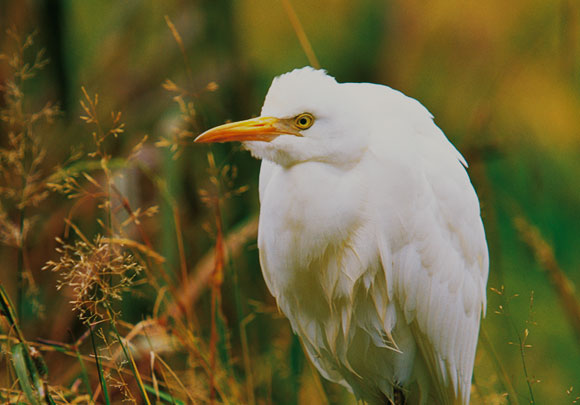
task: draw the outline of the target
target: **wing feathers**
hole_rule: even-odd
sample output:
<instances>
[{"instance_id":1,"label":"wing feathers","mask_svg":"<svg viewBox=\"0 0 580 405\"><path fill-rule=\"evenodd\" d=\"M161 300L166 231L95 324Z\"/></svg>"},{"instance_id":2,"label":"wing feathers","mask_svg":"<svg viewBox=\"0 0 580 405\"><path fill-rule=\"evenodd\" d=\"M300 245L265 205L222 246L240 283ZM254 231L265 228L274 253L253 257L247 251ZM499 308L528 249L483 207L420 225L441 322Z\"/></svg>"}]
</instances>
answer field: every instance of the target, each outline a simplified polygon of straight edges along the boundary
<instances>
[{"instance_id":1,"label":"wing feathers","mask_svg":"<svg viewBox=\"0 0 580 405\"><path fill-rule=\"evenodd\" d=\"M432 386L441 405L468 404L473 366L482 309L485 305L485 289L488 269L487 248L476 195L462 166L457 160L457 152L453 149L447 152L435 151L435 155L450 155L438 158L445 163L423 161L423 176L409 178L399 194L390 194L386 199L396 199L388 207L400 207L399 212L386 214L406 219L401 229L393 228L392 216L385 220L384 241L380 249L389 249L381 255L387 278L387 285L393 285L393 298L400 306L406 321L410 325L418 348L432 380L419 386ZM389 264L383 260L387 257L392 259ZM396 235L389 240L386 235ZM413 189L414 194L406 190Z\"/></svg>"}]
</instances>

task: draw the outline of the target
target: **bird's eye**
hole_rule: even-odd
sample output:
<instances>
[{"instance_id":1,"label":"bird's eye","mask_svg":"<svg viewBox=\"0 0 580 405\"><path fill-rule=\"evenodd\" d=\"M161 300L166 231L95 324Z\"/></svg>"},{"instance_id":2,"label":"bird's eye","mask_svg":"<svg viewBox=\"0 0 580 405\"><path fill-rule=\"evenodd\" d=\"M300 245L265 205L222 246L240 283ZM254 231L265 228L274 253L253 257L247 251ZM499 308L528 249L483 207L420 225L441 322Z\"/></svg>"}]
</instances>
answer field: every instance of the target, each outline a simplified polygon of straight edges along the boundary
<instances>
[{"instance_id":1,"label":"bird's eye","mask_svg":"<svg viewBox=\"0 0 580 405\"><path fill-rule=\"evenodd\" d=\"M294 122L297 128L304 130L309 128L313 125L314 121L314 117L312 114L308 113L302 113L295 117Z\"/></svg>"}]
</instances>

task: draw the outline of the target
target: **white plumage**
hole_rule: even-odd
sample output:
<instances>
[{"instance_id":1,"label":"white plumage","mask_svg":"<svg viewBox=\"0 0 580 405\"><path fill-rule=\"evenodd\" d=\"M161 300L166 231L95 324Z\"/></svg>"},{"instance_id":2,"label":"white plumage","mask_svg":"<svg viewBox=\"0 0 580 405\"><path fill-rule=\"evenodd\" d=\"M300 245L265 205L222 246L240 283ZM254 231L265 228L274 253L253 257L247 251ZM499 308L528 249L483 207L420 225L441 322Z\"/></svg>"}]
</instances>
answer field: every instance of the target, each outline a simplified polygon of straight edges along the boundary
<instances>
[{"instance_id":1,"label":"white plumage","mask_svg":"<svg viewBox=\"0 0 580 405\"><path fill-rule=\"evenodd\" d=\"M258 241L261 265L268 288L300 337L312 362L325 378L342 384L368 404L382 404L394 398L394 388L403 392L408 403L468 404L481 313L485 311L488 253L478 200L465 170L466 162L435 124L431 115L419 102L385 86L363 83L338 83L323 71L306 67L275 78L270 88L259 118L217 127L199 136L196 142L242 141L254 156L263 160L260 175L260 217Z\"/></svg>"}]
</instances>

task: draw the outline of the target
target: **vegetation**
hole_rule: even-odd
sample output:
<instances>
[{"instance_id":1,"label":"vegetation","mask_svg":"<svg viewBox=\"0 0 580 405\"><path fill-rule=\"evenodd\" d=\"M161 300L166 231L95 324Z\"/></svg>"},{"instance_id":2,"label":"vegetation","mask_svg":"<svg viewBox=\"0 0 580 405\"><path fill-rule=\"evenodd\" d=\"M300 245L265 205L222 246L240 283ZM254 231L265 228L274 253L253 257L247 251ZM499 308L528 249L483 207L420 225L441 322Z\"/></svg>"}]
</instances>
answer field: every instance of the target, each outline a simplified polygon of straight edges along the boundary
<instances>
[{"instance_id":1,"label":"vegetation","mask_svg":"<svg viewBox=\"0 0 580 405\"><path fill-rule=\"evenodd\" d=\"M342 388L322 380L313 369L262 281L256 252L258 163L237 145L193 146L192 138L212 125L257 115L271 77L296 67L319 63L340 81L366 81L388 84L423 102L435 116L437 122L470 163L469 172L481 199L491 256L488 307L477 355L472 398L473 404L577 403L580 399L580 300L574 286L580 284L580 182L580 4L570 1L457 2L319 0L166 2L36 2L8 0L0 6L0 403L99 403L350 404L355 400Z\"/></svg>"}]
</instances>

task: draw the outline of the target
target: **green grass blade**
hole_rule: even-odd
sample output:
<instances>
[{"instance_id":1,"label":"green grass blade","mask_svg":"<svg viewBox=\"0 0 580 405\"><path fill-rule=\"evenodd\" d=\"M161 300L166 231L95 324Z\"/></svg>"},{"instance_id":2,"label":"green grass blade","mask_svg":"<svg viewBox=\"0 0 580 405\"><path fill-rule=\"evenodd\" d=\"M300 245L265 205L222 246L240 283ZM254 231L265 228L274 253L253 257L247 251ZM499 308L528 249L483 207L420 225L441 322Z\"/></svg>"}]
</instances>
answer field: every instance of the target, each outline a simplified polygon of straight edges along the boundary
<instances>
[{"instance_id":1,"label":"green grass blade","mask_svg":"<svg viewBox=\"0 0 580 405\"><path fill-rule=\"evenodd\" d=\"M110 405L110 400L109 396L106 382L100 358L98 353L92 328L90 330L91 341L93 348L94 353L99 376L99 380L102 388L104 400L106 405Z\"/></svg>"},{"instance_id":2,"label":"green grass blade","mask_svg":"<svg viewBox=\"0 0 580 405\"><path fill-rule=\"evenodd\" d=\"M146 392L146 389L143 382L131 352L127 349L122 341L121 337L117 334L118 341L121 346L126 357L129 361L132 370L140 390L142 396L146 403L146 404L151 405L150 401Z\"/></svg>"},{"instance_id":3,"label":"green grass blade","mask_svg":"<svg viewBox=\"0 0 580 405\"><path fill-rule=\"evenodd\" d=\"M25 340L17 322L17 318L14 309L14 307L7 294L2 284L0 282L0 304L2 311L3 315L7 318L11 327L15 331L19 341L24 342Z\"/></svg>"},{"instance_id":4,"label":"green grass blade","mask_svg":"<svg viewBox=\"0 0 580 405\"><path fill-rule=\"evenodd\" d=\"M56 183L66 178L66 177L78 175L84 172L90 172L102 169L101 162L97 160L81 160L73 163L66 167L61 168L53 173L47 180L47 183ZM106 165L111 169L116 169L123 168L128 166L127 160L122 158L112 158Z\"/></svg>"},{"instance_id":5,"label":"green grass blade","mask_svg":"<svg viewBox=\"0 0 580 405\"><path fill-rule=\"evenodd\" d=\"M48 404L49 405L56 405L56 403L48 391L46 393L45 399Z\"/></svg>"},{"instance_id":6,"label":"green grass blade","mask_svg":"<svg viewBox=\"0 0 580 405\"><path fill-rule=\"evenodd\" d=\"M128 360L132 371L142 396L144 400L147 405L151 405L150 401L147 394L145 387L133 357L131 353L127 348L122 339L116 327L115 323L113 319L112 312L108 304L106 304L107 309L110 319L110 324L115 335L121 347L126 359Z\"/></svg>"},{"instance_id":7,"label":"green grass blade","mask_svg":"<svg viewBox=\"0 0 580 405\"><path fill-rule=\"evenodd\" d=\"M229 352L228 331L228 327L226 323L225 319L221 311L221 303L216 309L216 323L218 335L218 339L217 346L220 361L229 373L233 372L232 371L231 357Z\"/></svg>"},{"instance_id":8,"label":"green grass blade","mask_svg":"<svg viewBox=\"0 0 580 405\"><path fill-rule=\"evenodd\" d=\"M89 378L88 373L83 360L77 347L74 347L77 358L81 368L81 377L86 388L88 394L92 399L93 397L93 393L91 387Z\"/></svg>"},{"instance_id":9,"label":"green grass blade","mask_svg":"<svg viewBox=\"0 0 580 405\"><path fill-rule=\"evenodd\" d=\"M40 405L39 397L36 394L30 382L29 365L28 355L26 346L22 343L17 343L12 348L12 358L15 371L19 381L19 384L29 402L33 405Z\"/></svg>"},{"instance_id":10,"label":"green grass blade","mask_svg":"<svg viewBox=\"0 0 580 405\"><path fill-rule=\"evenodd\" d=\"M169 402L173 404L179 405L183 405L186 403L185 402L174 398L174 397L169 394L159 390L157 390L153 387L147 384L144 384L144 388L150 393L154 395L159 395L159 398L164 401Z\"/></svg>"},{"instance_id":11,"label":"green grass blade","mask_svg":"<svg viewBox=\"0 0 580 405\"><path fill-rule=\"evenodd\" d=\"M0 284L0 309L2 314L8 319L11 329L15 331L19 342L12 347L12 355L15 370L19 379L20 385L25 394L31 403L38 403L39 398L44 397L49 404L54 402L51 397L42 378L46 377L48 370L43 358L39 354L33 359L30 354L30 350L19 327L12 302L10 300L2 284ZM34 387L30 384L32 380Z\"/></svg>"}]
</instances>

